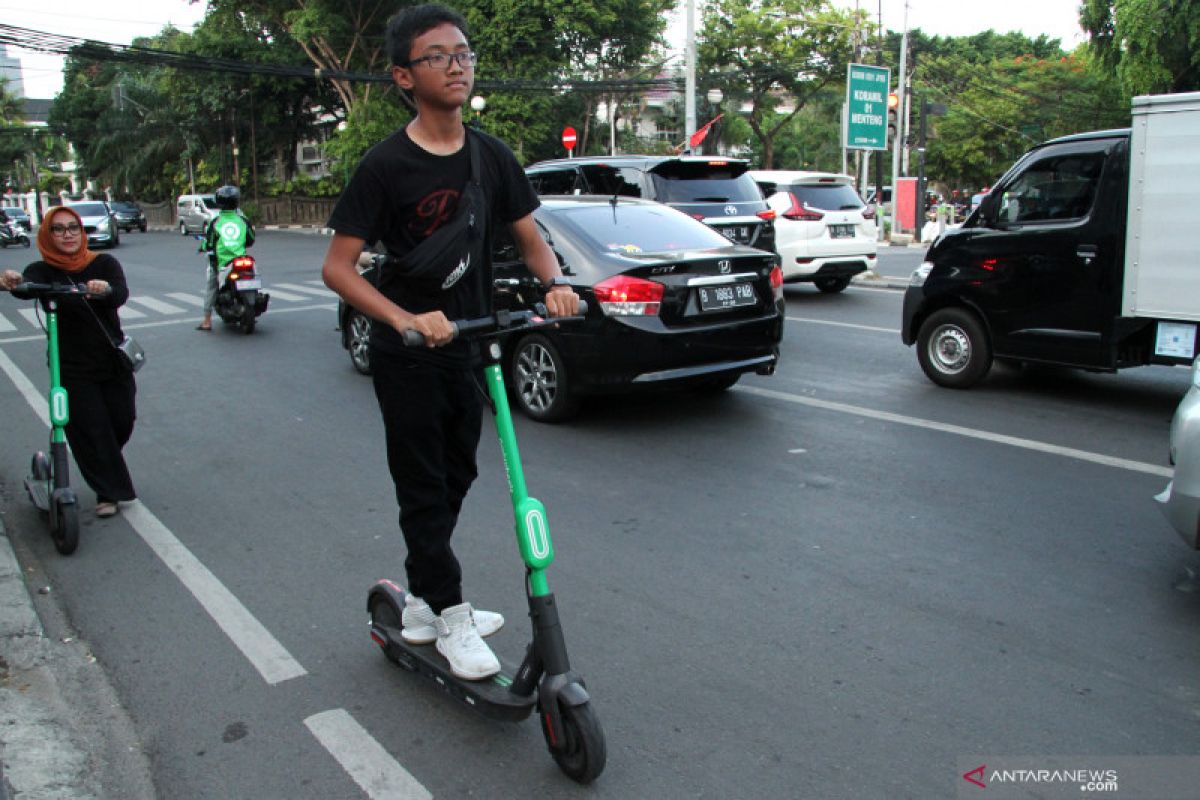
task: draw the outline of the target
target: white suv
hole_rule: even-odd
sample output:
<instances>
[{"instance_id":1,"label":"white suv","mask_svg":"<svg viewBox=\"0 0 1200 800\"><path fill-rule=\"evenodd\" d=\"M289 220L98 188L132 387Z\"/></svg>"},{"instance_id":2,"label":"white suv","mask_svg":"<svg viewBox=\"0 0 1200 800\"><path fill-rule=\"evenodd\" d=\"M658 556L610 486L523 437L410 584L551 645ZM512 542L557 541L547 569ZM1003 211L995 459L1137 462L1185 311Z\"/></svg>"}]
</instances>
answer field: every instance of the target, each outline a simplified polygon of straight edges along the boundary
<instances>
[{"instance_id":1,"label":"white suv","mask_svg":"<svg viewBox=\"0 0 1200 800\"><path fill-rule=\"evenodd\" d=\"M823 292L832 293L844 290L854 275L874 268L877 256L876 229L874 209L864 203L854 188L852 177L842 174L796 171L756 171L749 172L762 191L770 208L775 212L776 248L782 260L784 282L812 282Z\"/></svg>"}]
</instances>

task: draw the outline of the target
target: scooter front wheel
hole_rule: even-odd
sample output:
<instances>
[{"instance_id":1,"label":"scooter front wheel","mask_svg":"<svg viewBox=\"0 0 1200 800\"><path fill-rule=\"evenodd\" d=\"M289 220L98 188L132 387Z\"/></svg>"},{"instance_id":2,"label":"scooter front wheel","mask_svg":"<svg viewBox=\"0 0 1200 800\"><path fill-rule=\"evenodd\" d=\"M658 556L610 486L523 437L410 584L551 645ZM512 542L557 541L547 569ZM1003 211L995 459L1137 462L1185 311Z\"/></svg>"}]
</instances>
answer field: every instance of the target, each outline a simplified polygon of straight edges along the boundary
<instances>
[{"instance_id":1,"label":"scooter front wheel","mask_svg":"<svg viewBox=\"0 0 1200 800\"><path fill-rule=\"evenodd\" d=\"M78 506L74 503L59 503L56 510L54 527L51 532L53 541L58 552L63 555L71 555L76 549L79 542L79 529Z\"/></svg>"},{"instance_id":2,"label":"scooter front wheel","mask_svg":"<svg viewBox=\"0 0 1200 800\"><path fill-rule=\"evenodd\" d=\"M542 730L552 756L562 771L571 778L581 784L590 784L603 770L606 763L606 741L597 715L589 702L575 707L560 703L559 709L562 725L562 731L551 731L545 712L540 715Z\"/></svg>"}]
</instances>

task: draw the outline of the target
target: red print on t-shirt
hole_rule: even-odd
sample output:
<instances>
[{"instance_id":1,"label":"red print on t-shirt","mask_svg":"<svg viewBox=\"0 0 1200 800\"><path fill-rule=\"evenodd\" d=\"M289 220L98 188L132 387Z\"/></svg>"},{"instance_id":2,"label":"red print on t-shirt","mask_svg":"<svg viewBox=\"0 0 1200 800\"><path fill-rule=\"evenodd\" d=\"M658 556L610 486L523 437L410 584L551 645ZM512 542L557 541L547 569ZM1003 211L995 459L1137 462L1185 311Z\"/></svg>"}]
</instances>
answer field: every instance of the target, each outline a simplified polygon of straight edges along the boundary
<instances>
[{"instance_id":1,"label":"red print on t-shirt","mask_svg":"<svg viewBox=\"0 0 1200 800\"><path fill-rule=\"evenodd\" d=\"M409 225L410 232L420 238L428 237L452 217L456 210L460 192L450 189L442 189L433 192L423 198L415 208L416 218L411 221Z\"/></svg>"}]
</instances>

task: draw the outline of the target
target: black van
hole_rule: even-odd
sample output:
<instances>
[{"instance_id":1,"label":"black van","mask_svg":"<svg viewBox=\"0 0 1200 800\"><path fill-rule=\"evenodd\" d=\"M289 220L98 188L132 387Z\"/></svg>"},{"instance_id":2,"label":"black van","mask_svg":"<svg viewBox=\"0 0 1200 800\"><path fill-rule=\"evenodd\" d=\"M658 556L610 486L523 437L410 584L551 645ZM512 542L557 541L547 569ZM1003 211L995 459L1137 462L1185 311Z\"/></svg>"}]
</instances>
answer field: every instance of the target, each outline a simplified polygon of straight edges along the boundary
<instances>
[{"instance_id":1,"label":"black van","mask_svg":"<svg viewBox=\"0 0 1200 800\"><path fill-rule=\"evenodd\" d=\"M901 334L905 345L917 344L918 361L927 376L939 386L967 388L986 376L994 358L1065 365L1103 371L1150 363L1175 363L1154 355L1155 320L1121 315L1130 160L1130 129L1079 134L1052 140L1030 150L1005 175L959 229L945 232L928 250L925 261L913 274L904 299Z\"/></svg>"},{"instance_id":2,"label":"black van","mask_svg":"<svg viewBox=\"0 0 1200 800\"><path fill-rule=\"evenodd\" d=\"M768 206L757 185L748 173L749 165L746 160L697 156L616 155L580 157L537 162L525 170L538 195L590 195L639 197L664 203L701 220L735 243L775 252L774 212Z\"/></svg>"}]
</instances>

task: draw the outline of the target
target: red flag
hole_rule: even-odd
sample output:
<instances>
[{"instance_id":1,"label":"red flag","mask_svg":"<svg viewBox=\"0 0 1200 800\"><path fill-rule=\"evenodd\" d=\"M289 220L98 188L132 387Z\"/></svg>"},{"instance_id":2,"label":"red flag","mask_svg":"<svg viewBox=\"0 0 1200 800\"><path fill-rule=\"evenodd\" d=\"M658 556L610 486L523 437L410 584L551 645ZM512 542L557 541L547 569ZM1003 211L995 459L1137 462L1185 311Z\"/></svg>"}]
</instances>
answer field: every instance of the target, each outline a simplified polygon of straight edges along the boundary
<instances>
[{"instance_id":1,"label":"red flag","mask_svg":"<svg viewBox=\"0 0 1200 800\"><path fill-rule=\"evenodd\" d=\"M689 140L689 146L693 148L699 146L706 137L713 124L723 117L723 112L708 122L694 133Z\"/></svg>"}]
</instances>

